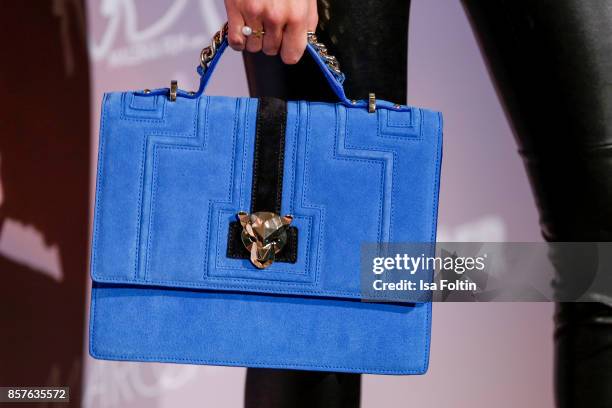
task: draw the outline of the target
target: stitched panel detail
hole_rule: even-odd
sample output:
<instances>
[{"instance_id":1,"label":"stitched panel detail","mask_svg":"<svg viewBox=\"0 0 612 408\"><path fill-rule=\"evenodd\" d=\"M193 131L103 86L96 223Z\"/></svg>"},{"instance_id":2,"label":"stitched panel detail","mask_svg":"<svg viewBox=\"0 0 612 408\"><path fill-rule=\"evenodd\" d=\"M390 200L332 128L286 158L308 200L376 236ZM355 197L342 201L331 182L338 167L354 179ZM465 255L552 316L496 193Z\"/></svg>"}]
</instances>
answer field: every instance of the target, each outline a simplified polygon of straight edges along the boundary
<instances>
[{"instance_id":1,"label":"stitched panel detail","mask_svg":"<svg viewBox=\"0 0 612 408\"><path fill-rule=\"evenodd\" d=\"M382 137L400 140L408 140L417 141L421 140L421 134L420 130L422 119L422 112L418 109L412 108L408 111L397 112L386 109L381 109L377 110L378 128L378 132Z\"/></svg>"},{"instance_id":2,"label":"stitched panel detail","mask_svg":"<svg viewBox=\"0 0 612 408\"><path fill-rule=\"evenodd\" d=\"M130 96L129 108L134 110L149 111L156 111L158 108L159 99L157 96L153 97L147 96L143 96L132 93Z\"/></svg>"},{"instance_id":3,"label":"stitched panel detail","mask_svg":"<svg viewBox=\"0 0 612 408\"><path fill-rule=\"evenodd\" d=\"M410 127L414 126L412 117L413 115L413 109L405 112L399 112L386 110L387 122L387 126L394 127Z\"/></svg>"},{"instance_id":4,"label":"stitched panel detail","mask_svg":"<svg viewBox=\"0 0 612 408\"><path fill-rule=\"evenodd\" d=\"M122 102L121 119L125 120L141 122L149 122L158 123L164 121L166 106L166 98L161 96L146 97L147 99L151 99L153 101L144 105L139 100L143 97L137 97L132 93L125 93L121 95ZM135 100L136 97L138 101Z\"/></svg>"}]
</instances>

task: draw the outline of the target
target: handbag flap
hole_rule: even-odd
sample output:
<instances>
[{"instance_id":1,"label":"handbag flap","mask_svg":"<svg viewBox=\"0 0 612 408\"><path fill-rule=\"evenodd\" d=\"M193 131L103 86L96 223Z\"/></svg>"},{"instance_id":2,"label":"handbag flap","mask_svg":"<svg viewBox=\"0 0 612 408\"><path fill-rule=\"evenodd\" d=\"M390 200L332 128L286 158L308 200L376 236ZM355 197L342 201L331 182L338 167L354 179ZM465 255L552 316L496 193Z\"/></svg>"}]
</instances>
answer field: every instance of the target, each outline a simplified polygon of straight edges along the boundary
<instances>
[{"instance_id":1,"label":"handbag flap","mask_svg":"<svg viewBox=\"0 0 612 408\"><path fill-rule=\"evenodd\" d=\"M258 269L248 260L231 256L228 244L237 212L250 209L251 203L258 100L249 98L211 97L179 98L171 103L166 96L127 92L105 94L101 122L91 267L92 280L112 284L351 299L361 299L360 251L363 243L404 242L435 243L442 134L440 113L408 106L394 112L391 103L371 114L365 109L347 107L341 104L297 101L287 102L282 168L282 195L281 214L293 214L295 258L276 262L264 269ZM423 301L421 293L412 298L402 297L403 301Z\"/></svg>"}]
</instances>

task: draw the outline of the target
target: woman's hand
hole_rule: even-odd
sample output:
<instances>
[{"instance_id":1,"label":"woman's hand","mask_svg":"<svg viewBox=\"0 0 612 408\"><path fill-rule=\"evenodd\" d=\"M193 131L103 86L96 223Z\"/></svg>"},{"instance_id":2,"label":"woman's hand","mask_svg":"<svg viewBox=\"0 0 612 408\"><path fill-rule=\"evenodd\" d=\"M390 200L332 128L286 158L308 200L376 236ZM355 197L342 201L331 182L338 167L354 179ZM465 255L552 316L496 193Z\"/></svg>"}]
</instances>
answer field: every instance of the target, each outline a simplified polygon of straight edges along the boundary
<instances>
[{"instance_id":1,"label":"woman's hand","mask_svg":"<svg viewBox=\"0 0 612 408\"><path fill-rule=\"evenodd\" d=\"M279 53L284 63L289 64L294 64L298 62L306 49L308 31L315 31L318 19L316 0L225 0L228 22L228 41L230 46L237 51L241 51L245 49L250 52L262 51L268 55L275 55ZM266 33L262 36L257 36L253 34L247 37L242 32L243 26L250 26L254 32L262 30Z\"/></svg>"}]
</instances>

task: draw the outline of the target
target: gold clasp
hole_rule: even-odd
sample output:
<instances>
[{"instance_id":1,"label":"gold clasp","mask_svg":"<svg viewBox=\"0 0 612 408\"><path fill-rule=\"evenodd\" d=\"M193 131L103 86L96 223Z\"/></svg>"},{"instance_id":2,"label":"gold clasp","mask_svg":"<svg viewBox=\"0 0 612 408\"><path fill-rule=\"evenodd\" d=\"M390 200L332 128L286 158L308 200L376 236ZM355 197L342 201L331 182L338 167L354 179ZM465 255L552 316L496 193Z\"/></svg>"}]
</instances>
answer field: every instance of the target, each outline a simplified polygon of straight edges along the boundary
<instances>
[{"instance_id":1,"label":"gold clasp","mask_svg":"<svg viewBox=\"0 0 612 408\"><path fill-rule=\"evenodd\" d=\"M216 56L217 50L220 46L224 38L226 37L228 29L228 24L226 21L222 26L220 30L215 33L211 41L210 45L202 49L200 56L200 64L203 69L207 68L209 62Z\"/></svg>"},{"instance_id":2,"label":"gold clasp","mask_svg":"<svg viewBox=\"0 0 612 408\"><path fill-rule=\"evenodd\" d=\"M260 269L268 268L275 261L275 255L280 252L287 242L287 230L293 219L292 215L286 215L282 217L272 212L256 212L251 214L241 211L236 215L243 228L241 238L244 246L250 253L250 259L254 266Z\"/></svg>"},{"instance_id":3,"label":"gold clasp","mask_svg":"<svg viewBox=\"0 0 612 408\"><path fill-rule=\"evenodd\" d=\"M310 45L314 48L330 70L339 75L343 74L342 73L339 64L337 60L334 56L328 54L327 47L322 43L318 42L317 35L313 32L307 32L307 40Z\"/></svg>"}]
</instances>

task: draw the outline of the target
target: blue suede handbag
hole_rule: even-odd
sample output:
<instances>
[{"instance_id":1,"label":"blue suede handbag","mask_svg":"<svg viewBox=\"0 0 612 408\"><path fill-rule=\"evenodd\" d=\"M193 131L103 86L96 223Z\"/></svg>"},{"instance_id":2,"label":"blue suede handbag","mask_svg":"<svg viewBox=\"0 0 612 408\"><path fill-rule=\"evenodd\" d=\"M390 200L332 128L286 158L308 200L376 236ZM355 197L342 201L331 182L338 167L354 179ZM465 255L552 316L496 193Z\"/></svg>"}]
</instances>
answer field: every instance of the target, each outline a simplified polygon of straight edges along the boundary
<instances>
[{"instance_id":1,"label":"blue suede handbag","mask_svg":"<svg viewBox=\"0 0 612 408\"><path fill-rule=\"evenodd\" d=\"M180 91L173 80L170 88L105 94L102 106L91 260L90 354L98 359L220 365L385 374L421 374L427 370L430 340L431 302L364 302L360 279L360 248L363 243L435 242L442 145L442 118L439 112L377 100L372 93L368 100L353 101L346 98L342 85L344 77L334 59L310 32L306 52L314 59L340 101L335 103L207 96L203 94L207 83L226 46L227 24L201 53L201 83L198 92Z\"/></svg>"}]
</instances>

